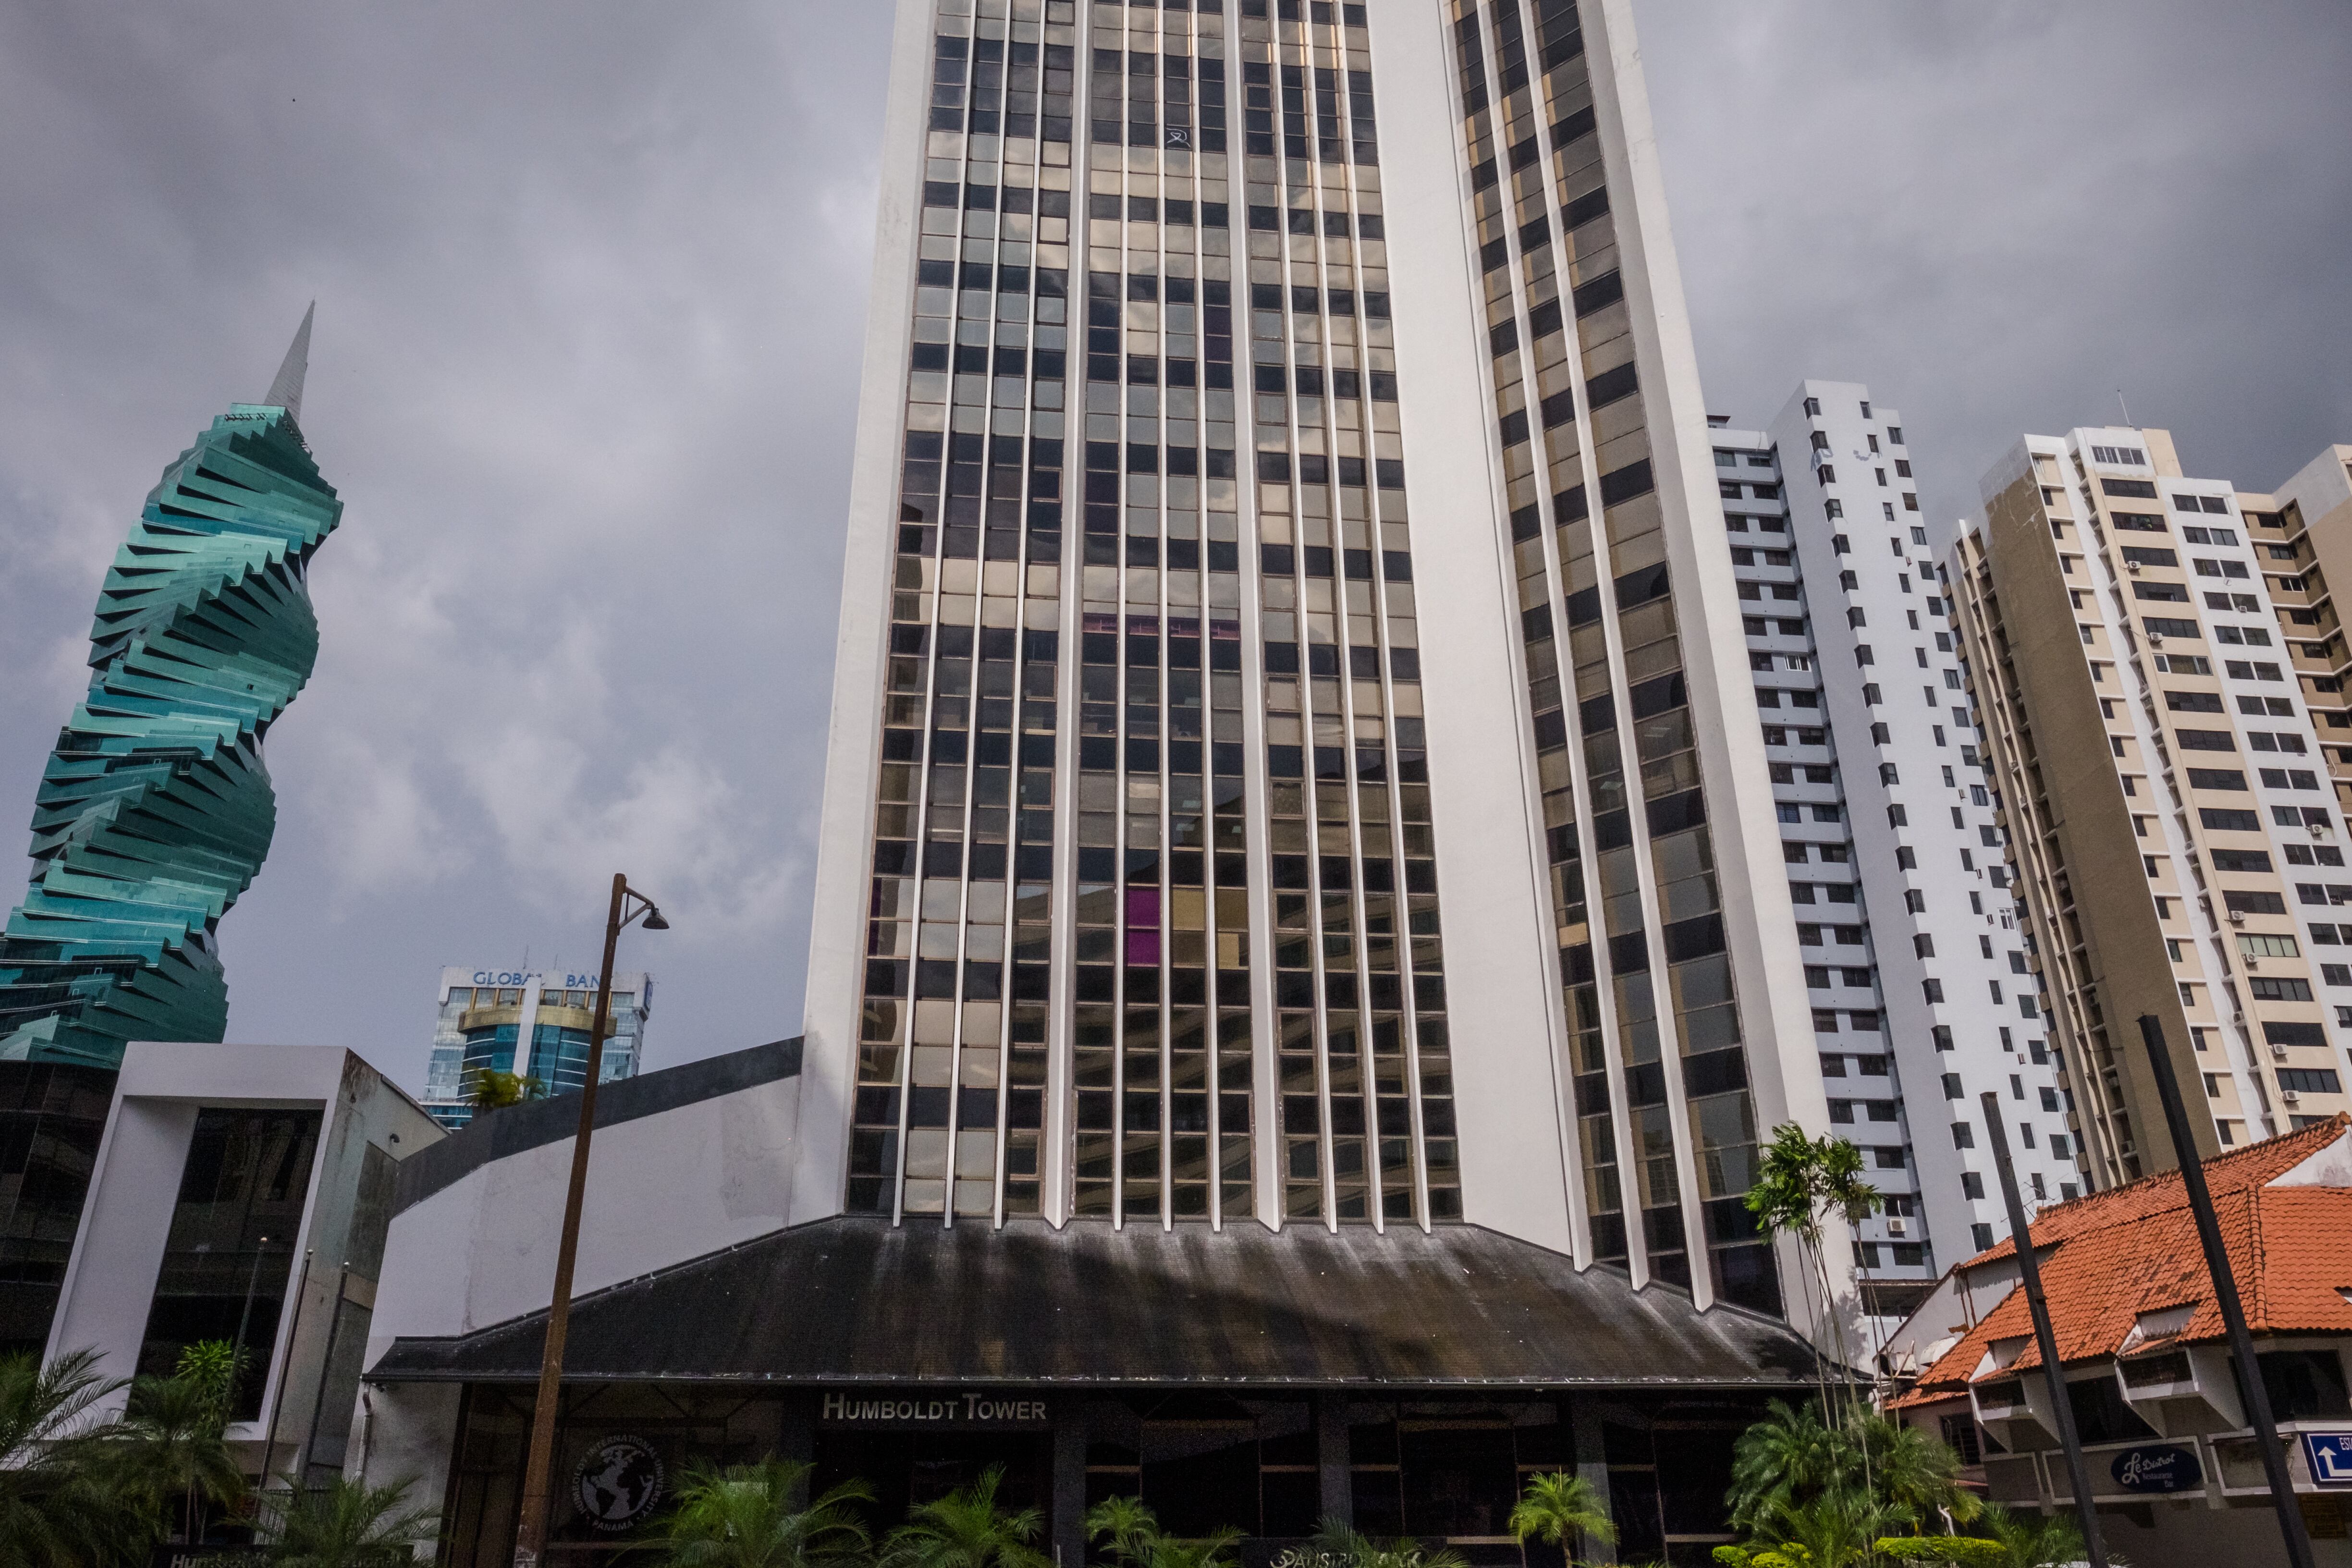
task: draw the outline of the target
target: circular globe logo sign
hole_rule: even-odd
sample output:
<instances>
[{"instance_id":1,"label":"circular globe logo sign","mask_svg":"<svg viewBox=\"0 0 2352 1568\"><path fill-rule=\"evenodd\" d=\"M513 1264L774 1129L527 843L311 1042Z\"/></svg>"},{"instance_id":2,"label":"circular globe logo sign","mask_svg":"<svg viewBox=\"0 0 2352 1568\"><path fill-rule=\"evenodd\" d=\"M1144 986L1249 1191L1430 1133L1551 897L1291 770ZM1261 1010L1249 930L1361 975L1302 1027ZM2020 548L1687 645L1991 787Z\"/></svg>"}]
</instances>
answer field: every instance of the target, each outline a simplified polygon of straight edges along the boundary
<instances>
[{"instance_id":1,"label":"circular globe logo sign","mask_svg":"<svg viewBox=\"0 0 2352 1568\"><path fill-rule=\"evenodd\" d=\"M665 1475L662 1460L653 1447L639 1436L619 1434L593 1442L578 1463L572 1481L574 1506L593 1530L610 1533L627 1530L646 1519L661 1498Z\"/></svg>"}]
</instances>

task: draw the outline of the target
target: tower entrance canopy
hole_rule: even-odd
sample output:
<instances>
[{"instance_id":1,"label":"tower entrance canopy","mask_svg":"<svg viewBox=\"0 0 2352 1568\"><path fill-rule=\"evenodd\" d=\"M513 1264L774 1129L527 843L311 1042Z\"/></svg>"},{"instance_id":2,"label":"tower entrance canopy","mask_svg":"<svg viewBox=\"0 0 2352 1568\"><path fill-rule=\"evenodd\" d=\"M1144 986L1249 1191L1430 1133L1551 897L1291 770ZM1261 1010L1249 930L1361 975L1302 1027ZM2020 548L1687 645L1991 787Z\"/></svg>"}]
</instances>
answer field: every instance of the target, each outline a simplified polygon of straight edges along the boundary
<instances>
[{"instance_id":1,"label":"tower entrance canopy","mask_svg":"<svg viewBox=\"0 0 2352 1568\"><path fill-rule=\"evenodd\" d=\"M1767 1400L1811 1388L1814 1366L1803 1340L1780 1322L1656 1288L1636 1293L1622 1277L1485 1230L1152 1229L1105 1226L904 1226L851 1215L783 1231L584 1297L572 1313L559 1472L590 1481L653 1466L673 1485L685 1466L780 1455L813 1461L819 1487L856 1478L873 1489L877 1526L998 1468L1008 1503L1040 1508L1066 1562L1082 1562L1084 1510L1108 1496L1140 1496L1171 1531L1243 1531L1247 1562L1268 1564L1332 1516L1368 1532L1445 1540L1476 1561L1521 1562L1503 1522L1528 1473L1568 1468L1605 1476L1632 1542L1704 1548L1717 1533L1731 1439ZM537 1313L461 1336L396 1338L370 1370L379 1400L412 1401L462 1385L448 1500L463 1563L504 1562L544 1320ZM562 1493L556 1536L584 1560L654 1518L592 1489Z\"/></svg>"}]
</instances>

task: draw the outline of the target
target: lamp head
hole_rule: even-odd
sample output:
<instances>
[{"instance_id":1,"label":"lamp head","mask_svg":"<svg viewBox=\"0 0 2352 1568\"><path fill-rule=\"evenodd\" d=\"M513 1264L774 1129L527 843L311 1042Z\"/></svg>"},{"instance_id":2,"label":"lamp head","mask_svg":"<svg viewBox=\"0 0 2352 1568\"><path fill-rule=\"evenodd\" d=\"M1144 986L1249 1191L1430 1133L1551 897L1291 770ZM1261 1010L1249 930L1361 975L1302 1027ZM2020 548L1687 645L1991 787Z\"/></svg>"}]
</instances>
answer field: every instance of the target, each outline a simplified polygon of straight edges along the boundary
<instances>
[{"instance_id":1,"label":"lamp head","mask_svg":"<svg viewBox=\"0 0 2352 1568\"><path fill-rule=\"evenodd\" d=\"M644 929L650 931L662 931L669 929L669 924L657 909L649 905L643 921Z\"/></svg>"}]
</instances>

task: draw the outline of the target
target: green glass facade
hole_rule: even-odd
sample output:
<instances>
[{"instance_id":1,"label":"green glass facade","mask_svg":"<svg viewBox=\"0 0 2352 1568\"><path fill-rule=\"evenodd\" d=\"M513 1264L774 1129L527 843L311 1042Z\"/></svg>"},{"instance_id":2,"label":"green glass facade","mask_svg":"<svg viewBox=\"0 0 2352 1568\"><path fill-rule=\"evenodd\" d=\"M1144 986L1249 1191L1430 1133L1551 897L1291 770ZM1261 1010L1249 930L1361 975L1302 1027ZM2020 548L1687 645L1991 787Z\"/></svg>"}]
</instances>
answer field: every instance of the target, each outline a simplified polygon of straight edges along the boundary
<instances>
[{"instance_id":1,"label":"green glass facade","mask_svg":"<svg viewBox=\"0 0 2352 1568\"><path fill-rule=\"evenodd\" d=\"M0 1058L116 1067L130 1039L218 1041L226 1025L226 984L212 940L221 917L258 872L275 830L275 798L261 754L265 733L310 677L319 637L305 577L311 554L340 521L341 502L320 475L297 424L310 322L307 317L268 403L234 405L166 468L105 579L93 623L89 691L61 731L39 788L32 824L32 885L0 936Z\"/></svg>"}]
</instances>

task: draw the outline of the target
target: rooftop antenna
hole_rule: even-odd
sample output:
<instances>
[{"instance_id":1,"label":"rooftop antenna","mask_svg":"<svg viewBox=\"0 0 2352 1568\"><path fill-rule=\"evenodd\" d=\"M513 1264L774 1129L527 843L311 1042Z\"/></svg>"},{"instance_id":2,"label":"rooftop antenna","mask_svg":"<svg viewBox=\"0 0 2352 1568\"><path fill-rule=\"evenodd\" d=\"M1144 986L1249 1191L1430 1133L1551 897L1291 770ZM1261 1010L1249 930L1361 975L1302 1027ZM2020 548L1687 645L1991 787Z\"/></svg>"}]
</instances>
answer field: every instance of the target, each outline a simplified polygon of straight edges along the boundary
<instances>
[{"instance_id":1,"label":"rooftop antenna","mask_svg":"<svg viewBox=\"0 0 2352 1568\"><path fill-rule=\"evenodd\" d=\"M2119 405L2122 409L2126 427L2137 429L2131 419L2122 388L2116 388Z\"/></svg>"},{"instance_id":2,"label":"rooftop antenna","mask_svg":"<svg viewBox=\"0 0 2352 1568\"><path fill-rule=\"evenodd\" d=\"M281 406L299 425L315 304L314 300L309 306L277 374L263 401L264 405Z\"/></svg>"}]
</instances>

